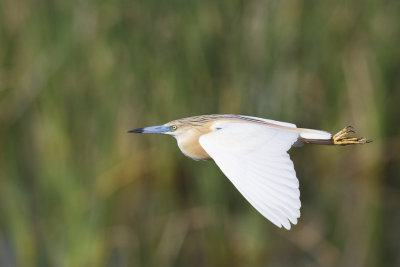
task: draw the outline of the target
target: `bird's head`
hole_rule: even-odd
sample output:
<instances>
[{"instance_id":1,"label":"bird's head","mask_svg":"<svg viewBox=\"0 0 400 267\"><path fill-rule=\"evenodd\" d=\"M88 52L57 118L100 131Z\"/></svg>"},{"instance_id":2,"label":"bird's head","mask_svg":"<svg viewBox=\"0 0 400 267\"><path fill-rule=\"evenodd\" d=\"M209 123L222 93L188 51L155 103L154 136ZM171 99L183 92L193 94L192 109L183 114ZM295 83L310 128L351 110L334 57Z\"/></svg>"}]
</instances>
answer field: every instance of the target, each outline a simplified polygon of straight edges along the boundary
<instances>
[{"instance_id":1,"label":"bird's head","mask_svg":"<svg viewBox=\"0 0 400 267\"><path fill-rule=\"evenodd\" d=\"M167 123L163 125L141 128L128 131L130 133L146 133L161 134L170 135L176 138L179 147L183 153L187 156L196 160L205 160L210 159L210 157L199 144L199 137L202 135L211 131L209 122L211 121L208 117L202 116L196 116L198 117L193 117L176 120Z\"/></svg>"}]
</instances>

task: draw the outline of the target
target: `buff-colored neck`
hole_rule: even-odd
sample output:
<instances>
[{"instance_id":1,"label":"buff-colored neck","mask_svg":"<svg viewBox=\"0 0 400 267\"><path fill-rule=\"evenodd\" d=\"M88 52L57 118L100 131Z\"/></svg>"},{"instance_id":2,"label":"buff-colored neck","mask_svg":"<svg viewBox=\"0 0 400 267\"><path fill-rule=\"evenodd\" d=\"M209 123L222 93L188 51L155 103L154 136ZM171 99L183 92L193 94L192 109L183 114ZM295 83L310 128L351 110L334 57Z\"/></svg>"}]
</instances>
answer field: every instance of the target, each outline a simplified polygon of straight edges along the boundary
<instances>
[{"instance_id":1,"label":"buff-colored neck","mask_svg":"<svg viewBox=\"0 0 400 267\"><path fill-rule=\"evenodd\" d=\"M209 132L210 132L209 128L208 127L204 127L203 129L207 129L207 131L200 131L199 129L193 128L186 131L184 135L177 136L177 139L178 145L181 151L187 156L193 159L198 160L208 160L212 158L207 154L207 153L201 146L199 142L199 140L200 136Z\"/></svg>"}]
</instances>

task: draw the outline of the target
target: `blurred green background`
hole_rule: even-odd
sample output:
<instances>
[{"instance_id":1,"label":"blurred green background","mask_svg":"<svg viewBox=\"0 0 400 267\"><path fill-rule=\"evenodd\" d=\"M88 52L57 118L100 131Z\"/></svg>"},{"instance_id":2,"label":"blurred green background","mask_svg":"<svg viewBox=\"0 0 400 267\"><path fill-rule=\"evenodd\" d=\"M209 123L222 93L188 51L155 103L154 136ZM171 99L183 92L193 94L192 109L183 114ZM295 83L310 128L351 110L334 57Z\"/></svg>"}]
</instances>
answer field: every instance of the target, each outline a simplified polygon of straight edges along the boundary
<instances>
[{"instance_id":1,"label":"blurred green background","mask_svg":"<svg viewBox=\"0 0 400 267\"><path fill-rule=\"evenodd\" d=\"M121 1L2 0L0 4L0 266L375 266L400 266L400 48L400 2L396 0L338 1L293 0L277 1L200 0L196 1ZM172 137L126 134L129 129L160 124L183 117L213 113L243 114L296 123L300 127L323 129L334 133L347 125L353 125L360 135L375 140L370 145L345 147L307 146L290 150L300 183L302 205L300 222L289 231L275 227L246 202L213 162L196 162L184 157Z\"/></svg>"}]
</instances>

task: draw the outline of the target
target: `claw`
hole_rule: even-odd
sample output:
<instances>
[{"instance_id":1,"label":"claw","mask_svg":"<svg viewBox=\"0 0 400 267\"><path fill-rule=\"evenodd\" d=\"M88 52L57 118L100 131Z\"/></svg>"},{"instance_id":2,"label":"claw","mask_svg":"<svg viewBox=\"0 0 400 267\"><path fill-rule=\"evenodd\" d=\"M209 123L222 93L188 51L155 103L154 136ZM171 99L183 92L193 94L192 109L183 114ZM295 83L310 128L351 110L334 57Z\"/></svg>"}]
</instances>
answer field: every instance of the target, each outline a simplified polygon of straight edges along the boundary
<instances>
[{"instance_id":1,"label":"claw","mask_svg":"<svg viewBox=\"0 0 400 267\"><path fill-rule=\"evenodd\" d=\"M373 141L371 139L367 139L362 137L357 140L357 141L364 144L365 143L370 143Z\"/></svg>"}]
</instances>

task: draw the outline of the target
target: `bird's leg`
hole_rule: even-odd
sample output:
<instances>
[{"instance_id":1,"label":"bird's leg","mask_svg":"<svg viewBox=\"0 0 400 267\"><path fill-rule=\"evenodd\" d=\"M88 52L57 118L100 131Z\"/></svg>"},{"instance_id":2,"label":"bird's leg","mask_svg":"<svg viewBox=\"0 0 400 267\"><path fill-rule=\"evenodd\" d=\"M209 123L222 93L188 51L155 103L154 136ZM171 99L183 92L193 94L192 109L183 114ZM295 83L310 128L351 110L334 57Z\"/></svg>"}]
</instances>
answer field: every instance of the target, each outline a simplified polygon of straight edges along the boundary
<instances>
[{"instance_id":1,"label":"bird's leg","mask_svg":"<svg viewBox=\"0 0 400 267\"><path fill-rule=\"evenodd\" d=\"M354 129L352 126L348 126L346 127L337 133L332 137L333 144L336 145L344 145L359 144L363 144L372 142L371 140L364 138L348 137L349 133L355 133Z\"/></svg>"},{"instance_id":2,"label":"bird's leg","mask_svg":"<svg viewBox=\"0 0 400 267\"><path fill-rule=\"evenodd\" d=\"M346 136L350 133L355 133L353 129L355 129L351 126L346 126L346 127L337 133L331 138L334 140L336 140Z\"/></svg>"}]
</instances>

